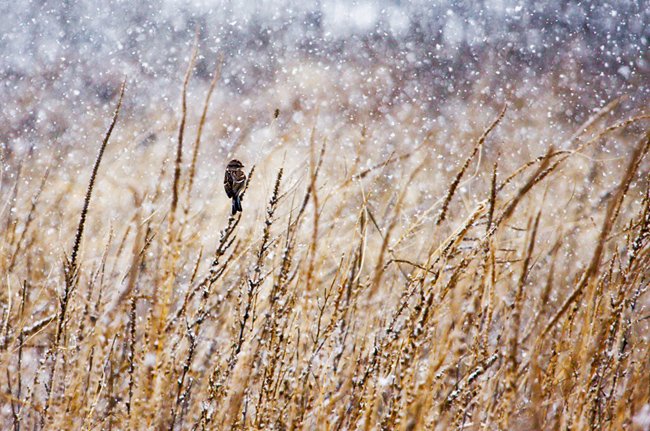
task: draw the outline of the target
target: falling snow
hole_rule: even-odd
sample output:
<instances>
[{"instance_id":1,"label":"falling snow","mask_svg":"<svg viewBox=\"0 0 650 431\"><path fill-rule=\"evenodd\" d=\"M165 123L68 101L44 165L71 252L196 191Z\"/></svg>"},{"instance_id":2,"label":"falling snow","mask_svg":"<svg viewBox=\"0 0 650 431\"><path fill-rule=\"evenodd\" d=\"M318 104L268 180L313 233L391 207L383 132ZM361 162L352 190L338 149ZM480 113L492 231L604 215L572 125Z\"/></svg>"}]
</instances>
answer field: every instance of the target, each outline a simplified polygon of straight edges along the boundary
<instances>
[{"instance_id":1,"label":"falling snow","mask_svg":"<svg viewBox=\"0 0 650 431\"><path fill-rule=\"evenodd\" d=\"M480 429L649 429L648 344L650 337L650 184L647 137L650 126L650 4L645 0L592 1L534 0L288 0L4 1L0 3L0 360L1 429ZM224 170L230 159L242 160L247 178L241 212L231 218L231 203L223 188Z\"/></svg>"}]
</instances>

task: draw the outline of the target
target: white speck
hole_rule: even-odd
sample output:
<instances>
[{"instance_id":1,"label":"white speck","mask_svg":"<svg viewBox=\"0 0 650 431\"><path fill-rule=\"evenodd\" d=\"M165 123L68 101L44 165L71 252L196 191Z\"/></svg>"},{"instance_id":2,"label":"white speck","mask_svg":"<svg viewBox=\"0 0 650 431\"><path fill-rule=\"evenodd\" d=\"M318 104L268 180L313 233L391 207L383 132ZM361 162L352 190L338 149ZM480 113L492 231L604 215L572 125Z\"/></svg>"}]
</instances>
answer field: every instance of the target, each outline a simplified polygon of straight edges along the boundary
<instances>
[{"instance_id":1,"label":"white speck","mask_svg":"<svg viewBox=\"0 0 650 431\"><path fill-rule=\"evenodd\" d=\"M145 356L143 363L144 365L148 367L152 367L155 365L156 361L156 354L154 353L147 353Z\"/></svg>"},{"instance_id":2,"label":"white speck","mask_svg":"<svg viewBox=\"0 0 650 431\"><path fill-rule=\"evenodd\" d=\"M638 413L634 416L632 420L634 425L640 429L645 430L650 429L650 404L645 404Z\"/></svg>"},{"instance_id":3,"label":"white speck","mask_svg":"<svg viewBox=\"0 0 650 431\"><path fill-rule=\"evenodd\" d=\"M629 67L624 65L625 66L622 66L616 71L625 78L628 79L630 75L631 71Z\"/></svg>"}]
</instances>

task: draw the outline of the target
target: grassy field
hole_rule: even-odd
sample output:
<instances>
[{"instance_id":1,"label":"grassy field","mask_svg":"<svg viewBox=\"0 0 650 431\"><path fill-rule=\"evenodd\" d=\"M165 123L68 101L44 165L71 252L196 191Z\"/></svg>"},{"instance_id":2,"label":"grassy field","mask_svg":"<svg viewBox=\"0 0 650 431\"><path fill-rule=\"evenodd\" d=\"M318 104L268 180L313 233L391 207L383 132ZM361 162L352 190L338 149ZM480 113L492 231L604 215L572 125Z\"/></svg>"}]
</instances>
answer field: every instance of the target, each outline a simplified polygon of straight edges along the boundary
<instances>
[{"instance_id":1,"label":"grassy field","mask_svg":"<svg viewBox=\"0 0 650 431\"><path fill-rule=\"evenodd\" d=\"M77 121L78 137L67 145L38 141L30 151L3 149L0 218L0 306L0 429L293 429L646 430L650 425L650 318L648 288L650 281L650 116L615 99L577 126L551 120L537 102L500 104L489 100L452 107L429 128L422 125L429 112L416 105L391 106L380 112L363 104L342 108L323 74L302 71L299 87L311 91L313 100L295 100L280 83L274 92L237 106L219 94L217 72L211 87L193 87L189 67L177 111L140 113L129 107L129 86L111 99L107 114ZM222 185L224 167L231 158L243 160L249 177L241 214L233 218ZM241 128L232 140L226 123Z\"/></svg>"}]
</instances>

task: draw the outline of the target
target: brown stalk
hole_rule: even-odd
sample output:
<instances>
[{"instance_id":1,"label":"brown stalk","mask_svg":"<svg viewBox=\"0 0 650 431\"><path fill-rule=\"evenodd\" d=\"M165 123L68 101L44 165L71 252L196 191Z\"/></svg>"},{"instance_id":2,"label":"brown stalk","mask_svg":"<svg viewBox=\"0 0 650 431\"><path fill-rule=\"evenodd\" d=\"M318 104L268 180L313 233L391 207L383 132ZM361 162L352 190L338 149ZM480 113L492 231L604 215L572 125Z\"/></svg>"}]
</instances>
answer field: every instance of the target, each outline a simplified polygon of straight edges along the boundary
<instances>
[{"instance_id":1,"label":"brown stalk","mask_svg":"<svg viewBox=\"0 0 650 431\"><path fill-rule=\"evenodd\" d=\"M451 184L446 195L438 218L435 224L438 226L445 220L450 202L464 174L472 160L482 147L486 139L490 133L497 125L501 120L505 114L508 105L505 105L500 113L497 117L482 134L476 142L470 154L466 159L460 170L459 170Z\"/></svg>"},{"instance_id":2,"label":"brown stalk","mask_svg":"<svg viewBox=\"0 0 650 431\"><path fill-rule=\"evenodd\" d=\"M178 202L178 195L181 170L183 147L183 143L187 112L187 89L194 66L198 50L198 30L195 39L194 44L189 63L183 80L181 98L181 117L178 132L174 173L172 187L172 197L170 211L170 220L169 224L173 226L175 219L175 215Z\"/></svg>"},{"instance_id":3,"label":"brown stalk","mask_svg":"<svg viewBox=\"0 0 650 431\"><path fill-rule=\"evenodd\" d=\"M16 258L20 252L26 235L35 217L35 212L38 202L49 176L50 166L47 167L40 184L36 192L31 201L31 205L25 224L16 244L14 251L11 256L7 270L10 274L16 261Z\"/></svg>"},{"instance_id":4,"label":"brown stalk","mask_svg":"<svg viewBox=\"0 0 650 431\"><path fill-rule=\"evenodd\" d=\"M517 383L519 338L522 306L524 298L524 289L530 270L530 263L534 249L541 213L541 208L537 214L535 219L532 223L532 229L522 268L522 271L518 282L512 307L509 339L508 341L509 347L507 359L506 372L505 392L503 403L502 425L505 429L509 428L510 418L512 411L516 406L513 406ZM531 227L529 223L529 231Z\"/></svg>"},{"instance_id":5,"label":"brown stalk","mask_svg":"<svg viewBox=\"0 0 650 431\"><path fill-rule=\"evenodd\" d=\"M188 176L187 199L187 203L185 209L185 213L188 213L191 200L191 196L193 188L199 151L201 142L202 135L212 95L221 76L221 72L223 63L223 55L221 55L218 61L207 93L205 99L201 116L199 122L198 128L193 148L191 163Z\"/></svg>"},{"instance_id":6,"label":"brown stalk","mask_svg":"<svg viewBox=\"0 0 650 431\"><path fill-rule=\"evenodd\" d=\"M41 424L42 426L48 419L48 409L49 409L58 357L60 344L63 337L64 327L70 298L76 284L79 269L77 259L92 194L95 182L103 155L117 120L120 110L127 80L123 80L118 101L112 120L103 140L97 157L95 161L86 193L82 210L80 215L80 219L75 236L74 242L70 259L65 261L64 266L64 279L65 283L63 293L59 299L59 305L58 320L55 337L52 345L46 355L52 361L48 378L48 384L46 384L47 392Z\"/></svg>"},{"instance_id":7,"label":"brown stalk","mask_svg":"<svg viewBox=\"0 0 650 431\"><path fill-rule=\"evenodd\" d=\"M311 149L310 156L310 180L309 193L311 196L314 206L312 234L312 237L310 245L310 257L307 271L306 288L307 293L311 291L315 261L317 250L319 227L320 209L316 183L319 171L322 164L325 150L325 142L322 146L318 160L317 162L315 158L315 125L311 131L310 144Z\"/></svg>"},{"instance_id":8,"label":"brown stalk","mask_svg":"<svg viewBox=\"0 0 650 431\"><path fill-rule=\"evenodd\" d=\"M77 265L77 257L85 225L87 214L94 185L101 161L119 114L126 84L125 79L121 87L117 106L114 112L113 118L106 133L94 164L80 217L80 220L76 232L70 259L66 266L66 282L69 283L68 289L71 289L72 277L76 277Z\"/></svg>"},{"instance_id":9,"label":"brown stalk","mask_svg":"<svg viewBox=\"0 0 650 431\"><path fill-rule=\"evenodd\" d=\"M577 285L545 327L541 333L540 338L545 336L550 331L569 308L579 297L587 284L590 283L597 270L601 260L605 244L605 240L608 236L615 222L615 217L618 213L631 182L634 177L643 158L648 151L650 144L650 132L647 132L645 137L639 141L631 157L615 196L609 203L596 247L588 266Z\"/></svg>"}]
</instances>

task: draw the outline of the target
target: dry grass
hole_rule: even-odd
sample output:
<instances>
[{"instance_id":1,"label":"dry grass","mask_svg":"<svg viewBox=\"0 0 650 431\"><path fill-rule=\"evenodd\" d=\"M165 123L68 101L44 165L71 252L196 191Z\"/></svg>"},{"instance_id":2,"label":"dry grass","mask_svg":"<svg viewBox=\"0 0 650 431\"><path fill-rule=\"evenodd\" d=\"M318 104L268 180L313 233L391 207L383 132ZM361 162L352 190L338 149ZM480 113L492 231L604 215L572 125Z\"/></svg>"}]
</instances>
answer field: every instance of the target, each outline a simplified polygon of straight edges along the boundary
<instances>
[{"instance_id":1,"label":"dry grass","mask_svg":"<svg viewBox=\"0 0 650 431\"><path fill-rule=\"evenodd\" d=\"M334 127L330 113L314 109L310 127L290 127L278 110L268 112L271 149L253 140L234 143L230 150L253 150L243 214L231 218L220 180L229 155L200 143L216 136L210 128L210 100L218 80L218 68L205 96L187 98L195 50L183 82L179 123L171 122L152 145L137 144L128 132L111 138L111 130L143 130L139 118L121 117L120 101L94 167L75 174L64 158L40 148L52 161L47 168L3 157L2 206L0 349L1 425L3 429L509 429L642 430L642 411L650 401L648 286L650 282L650 193L648 173L648 117L612 103L591 118L565 141L546 145L535 155L520 150L516 130L524 125L516 108L476 113L472 130L457 131L458 145L449 150L443 130L410 128L410 119L423 113L404 114L396 127L407 131L409 145L385 139L392 126ZM183 140L199 107L198 128L189 164L185 162ZM543 121L524 126L544 134ZM80 211L85 176L92 173ZM127 162L119 154L119 148L132 151Z\"/></svg>"}]
</instances>

